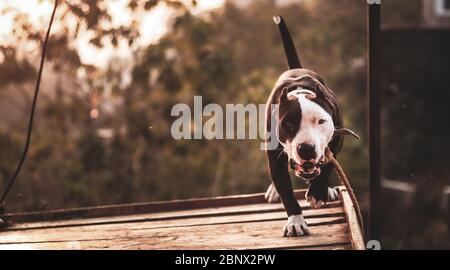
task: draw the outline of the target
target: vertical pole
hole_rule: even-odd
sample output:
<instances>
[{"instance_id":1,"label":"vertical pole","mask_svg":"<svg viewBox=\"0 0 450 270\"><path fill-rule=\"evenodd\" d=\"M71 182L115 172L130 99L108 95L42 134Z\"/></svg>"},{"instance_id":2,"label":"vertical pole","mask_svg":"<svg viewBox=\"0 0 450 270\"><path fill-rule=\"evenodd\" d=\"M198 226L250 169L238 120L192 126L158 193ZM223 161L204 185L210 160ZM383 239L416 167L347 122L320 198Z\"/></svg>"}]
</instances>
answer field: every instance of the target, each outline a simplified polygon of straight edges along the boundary
<instances>
[{"instance_id":1,"label":"vertical pole","mask_svg":"<svg viewBox=\"0 0 450 270\"><path fill-rule=\"evenodd\" d=\"M380 240L380 205L381 183L381 120L380 113L381 109L380 102L380 63L381 31L381 0L367 0L368 4L368 83L367 87L368 105L368 123L369 145L369 178L370 198L369 221L369 234L370 240Z\"/></svg>"}]
</instances>

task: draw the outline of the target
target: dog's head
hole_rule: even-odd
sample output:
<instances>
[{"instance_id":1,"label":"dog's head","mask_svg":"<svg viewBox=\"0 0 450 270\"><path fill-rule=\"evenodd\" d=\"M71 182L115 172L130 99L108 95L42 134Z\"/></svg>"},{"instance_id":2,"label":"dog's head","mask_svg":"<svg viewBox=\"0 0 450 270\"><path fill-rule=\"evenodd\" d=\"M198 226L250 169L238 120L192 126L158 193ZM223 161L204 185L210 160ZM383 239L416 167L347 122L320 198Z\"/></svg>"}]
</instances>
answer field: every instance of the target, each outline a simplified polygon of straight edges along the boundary
<instances>
[{"instance_id":1,"label":"dog's head","mask_svg":"<svg viewBox=\"0 0 450 270\"><path fill-rule=\"evenodd\" d=\"M324 165L325 151L329 144L335 136L349 135L358 136L348 129L336 129L332 114L336 114L336 101L329 99L334 99L334 96L325 96L325 90L314 92L303 87L305 84L304 79L296 77L295 79L290 76L287 78L282 76L277 84L279 96L278 99L278 112L277 135L280 142L289 158L291 168L294 169L296 176L308 181L313 179L321 173L321 167ZM321 82L312 77L307 75L305 79L321 85L320 87L325 87ZM296 72L293 69L286 74L291 75Z\"/></svg>"},{"instance_id":2,"label":"dog's head","mask_svg":"<svg viewBox=\"0 0 450 270\"><path fill-rule=\"evenodd\" d=\"M295 175L306 180L311 180L320 174L324 159L325 150L332 138L334 133L334 125L333 120L330 114L313 100L317 97L313 92L306 90L294 90L288 94L286 88L280 96L279 107L278 137L291 163L291 167L295 170Z\"/></svg>"}]
</instances>

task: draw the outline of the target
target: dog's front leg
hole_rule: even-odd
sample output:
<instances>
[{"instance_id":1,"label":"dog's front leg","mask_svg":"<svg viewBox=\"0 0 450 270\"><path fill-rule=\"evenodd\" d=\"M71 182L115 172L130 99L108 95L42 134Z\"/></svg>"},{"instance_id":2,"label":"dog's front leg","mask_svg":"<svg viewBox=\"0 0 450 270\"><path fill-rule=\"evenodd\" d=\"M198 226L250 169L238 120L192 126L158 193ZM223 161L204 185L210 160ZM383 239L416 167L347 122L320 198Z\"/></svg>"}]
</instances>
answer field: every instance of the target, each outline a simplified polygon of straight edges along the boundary
<instances>
[{"instance_id":1,"label":"dog's front leg","mask_svg":"<svg viewBox=\"0 0 450 270\"><path fill-rule=\"evenodd\" d=\"M330 187L329 184L330 178L335 165L332 164L328 164L323 167L321 174L317 178L312 180L310 184L309 188L306 194L306 199L310 204L312 209L318 209L320 208L329 201L334 201L339 199L338 191L335 189Z\"/></svg>"},{"instance_id":2,"label":"dog's front leg","mask_svg":"<svg viewBox=\"0 0 450 270\"><path fill-rule=\"evenodd\" d=\"M283 236L291 237L296 236L308 235L309 233L308 227L302 214L302 210L295 197L290 177L288 171L288 158L280 149L268 151L269 168L272 181L279 195L288 215L288 221L283 230Z\"/></svg>"}]
</instances>

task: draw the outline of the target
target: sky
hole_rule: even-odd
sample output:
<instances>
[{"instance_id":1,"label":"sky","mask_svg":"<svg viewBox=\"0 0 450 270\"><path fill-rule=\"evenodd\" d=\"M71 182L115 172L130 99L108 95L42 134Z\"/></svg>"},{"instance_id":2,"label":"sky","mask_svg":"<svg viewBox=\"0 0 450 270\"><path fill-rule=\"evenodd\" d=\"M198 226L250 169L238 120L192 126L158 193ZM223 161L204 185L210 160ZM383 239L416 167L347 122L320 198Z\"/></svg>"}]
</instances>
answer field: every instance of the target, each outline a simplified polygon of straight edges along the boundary
<instances>
[{"instance_id":1,"label":"sky","mask_svg":"<svg viewBox=\"0 0 450 270\"><path fill-rule=\"evenodd\" d=\"M53 1L43 0L0 0L0 45L12 39L8 38L13 26L13 17L11 14L5 15L1 13L8 8L12 7L26 13L30 21L35 25L47 25L53 6ZM119 44L118 50L110 46L105 46L102 50L88 43L92 33L86 32L80 36L76 43L82 62L88 64L103 68L107 65L108 59L113 56L121 58L126 58L130 56L131 52L125 44ZM139 14L141 22L139 30L140 34L139 45L147 45L156 42L166 31L166 24L171 11L164 5L159 5L149 12ZM131 22L131 15L126 7L128 0L108 0L108 8L112 17L112 22L113 26L119 26ZM225 0L197 0L198 4L193 13L200 12L220 7ZM55 18L54 28L57 29L58 25L57 21L58 17L58 12Z\"/></svg>"}]
</instances>

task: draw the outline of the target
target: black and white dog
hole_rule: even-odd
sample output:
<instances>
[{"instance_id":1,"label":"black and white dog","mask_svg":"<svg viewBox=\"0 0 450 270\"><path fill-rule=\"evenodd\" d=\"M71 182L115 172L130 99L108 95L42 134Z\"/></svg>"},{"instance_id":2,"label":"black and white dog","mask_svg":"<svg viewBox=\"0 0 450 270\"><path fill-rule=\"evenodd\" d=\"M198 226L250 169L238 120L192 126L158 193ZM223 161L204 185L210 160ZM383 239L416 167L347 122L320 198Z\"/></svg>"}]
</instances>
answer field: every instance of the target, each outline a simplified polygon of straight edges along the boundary
<instances>
[{"instance_id":1,"label":"black and white dog","mask_svg":"<svg viewBox=\"0 0 450 270\"><path fill-rule=\"evenodd\" d=\"M338 199L338 192L329 186L329 180L335 165L324 163L325 150L328 146L335 157L341 149L343 144L343 135L352 135L358 138L356 134L350 130L343 128L343 120L340 106L334 93L326 86L324 81L314 72L303 68L297 55L296 50L284 20L281 16L275 16L274 20L278 25L290 68L280 76L275 85L267 102L266 123L266 132L270 133L275 128L278 141L278 148L266 150L268 158L270 175L273 180L266 193L266 199L270 202L281 200L287 212L288 221L283 230L283 236L298 236L310 234L302 214L302 210L294 195L291 181L288 171L289 167L294 170L296 176L301 178L309 183L309 188L306 197L313 209L319 208L327 202ZM276 127L271 127L272 117L276 117ZM273 105L276 109L272 111Z\"/></svg>"}]
</instances>

